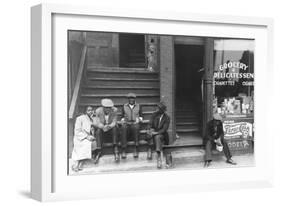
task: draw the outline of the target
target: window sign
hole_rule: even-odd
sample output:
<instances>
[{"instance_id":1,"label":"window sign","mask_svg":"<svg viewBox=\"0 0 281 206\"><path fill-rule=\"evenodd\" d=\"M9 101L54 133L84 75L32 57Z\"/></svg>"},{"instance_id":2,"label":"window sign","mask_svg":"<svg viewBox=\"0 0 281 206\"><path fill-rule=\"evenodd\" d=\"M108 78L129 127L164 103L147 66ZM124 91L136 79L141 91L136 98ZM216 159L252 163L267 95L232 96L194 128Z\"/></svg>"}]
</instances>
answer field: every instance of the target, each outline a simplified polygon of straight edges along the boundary
<instances>
[{"instance_id":1,"label":"window sign","mask_svg":"<svg viewBox=\"0 0 281 206\"><path fill-rule=\"evenodd\" d=\"M249 114L253 113L253 109L254 81L254 40L226 39L220 39L214 41L214 74L213 78L214 88L214 112L217 112L221 114Z\"/></svg>"}]
</instances>

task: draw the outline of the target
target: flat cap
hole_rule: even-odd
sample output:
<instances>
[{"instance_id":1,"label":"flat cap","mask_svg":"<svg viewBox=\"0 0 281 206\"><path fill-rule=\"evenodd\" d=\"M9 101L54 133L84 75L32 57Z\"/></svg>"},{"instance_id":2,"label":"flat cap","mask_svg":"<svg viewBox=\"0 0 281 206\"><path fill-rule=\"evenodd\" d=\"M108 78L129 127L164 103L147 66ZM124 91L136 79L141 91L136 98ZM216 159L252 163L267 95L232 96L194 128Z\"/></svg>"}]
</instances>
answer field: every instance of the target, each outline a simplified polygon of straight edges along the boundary
<instances>
[{"instance_id":1,"label":"flat cap","mask_svg":"<svg viewBox=\"0 0 281 206\"><path fill-rule=\"evenodd\" d=\"M128 93L127 96L127 98L136 98L136 94L134 93Z\"/></svg>"},{"instance_id":2,"label":"flat cap","mask_svg":"<svg viewBox=\"0 0 281 206\"><path fill-rule=\"evenodd\" d=\"M110 99L102 99L101 101L101 105L104 107L113 107L114 105L113 101Z\"/></svg>"}]
</instances>

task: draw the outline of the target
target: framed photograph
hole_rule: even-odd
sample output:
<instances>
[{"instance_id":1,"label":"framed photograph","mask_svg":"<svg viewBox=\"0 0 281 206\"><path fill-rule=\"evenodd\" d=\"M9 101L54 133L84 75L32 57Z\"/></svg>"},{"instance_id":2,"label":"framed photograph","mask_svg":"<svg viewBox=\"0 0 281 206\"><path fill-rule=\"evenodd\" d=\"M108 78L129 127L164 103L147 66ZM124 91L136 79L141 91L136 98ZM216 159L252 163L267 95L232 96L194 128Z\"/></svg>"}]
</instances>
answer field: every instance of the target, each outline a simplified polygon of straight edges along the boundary
<instances>
[{"instance_id":1,"label":"framed photograph","mask_svg":"<svg viewBox=\"0 0 281 206\"><path fill-rule=\"evenodd\" d=\"M49 4L42 4L31 8L32 72L32 113L31 192L33 198L42 201L106 197L142 194L150 194L233 189L272 186L272 178L273 134L270 130L270 120L267 115L267 111L272 105L269 94L273 87L270 77L273 73L272 60L272 37L273 21L267 18L222 16L125 10L114 11L109 8L95 8Z\"/></svg>"}]
</instances>

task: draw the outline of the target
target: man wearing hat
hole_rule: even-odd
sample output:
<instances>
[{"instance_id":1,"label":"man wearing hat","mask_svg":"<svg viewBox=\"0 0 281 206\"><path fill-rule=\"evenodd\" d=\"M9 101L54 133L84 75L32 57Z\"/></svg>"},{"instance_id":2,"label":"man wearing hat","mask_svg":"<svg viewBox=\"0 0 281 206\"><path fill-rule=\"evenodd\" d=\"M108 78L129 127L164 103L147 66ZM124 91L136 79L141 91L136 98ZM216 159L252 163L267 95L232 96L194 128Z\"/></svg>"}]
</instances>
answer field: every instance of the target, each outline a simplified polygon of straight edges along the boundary
<instances>
[{"instance_id":1,"label":"man wearing hat","mask_svg":"<svg viewBox=\"0 0 281 206\"><path fill-rule=\"evenodd\" d=\"M119 154L117 142L117 125L116 127L117 119L117 109L114 105L113 101L110 99L102 99L101 102L102 107L97 108L96 111L96 116L98 121L97 128L98 128L96 133L97 143L97 148L99 149L99 153L97 154L95 159L95 163L98 163L98 161L101 155L101 152L103 140L106 136L110 136L112 139L115 161L118 162L119 160Z\"/></svg>"},{"instance_id":2,"label":"man wearing hat","mask_svg":"<svg viewBox=\"0 0 281 206\"><path fill-rule=\"evenodd\" d=\"M121 123L122 121L121 137L122 157L122 159L125 159L126 157L127 139L127 135L131 135L133 139L135 142L134 154L134 158L138 158L138 151L139 137L140 123L142 120L142 112L141 107L140 105L136 103L136 96L134 93L130 93L127 95L128 101L128 103L124 104L122 108L122 116Z\"/></svg>"},{"instance_id":3,"label":"man wearing hat","mask_svg":"<svg viewBox=\"0 0 281 206\"><path fill-rule=\"evenodd\" d=\"M209 167L211 163L212 159L212 149L215 145L218 148L222 148L223 151L227 160L225 161L228 163L233 165L237 164L232 160L232 156L230 151L228 145L224 139L224 134L222 122L222 117L217 113L213 114L213 119L208 122L207 127L206 139L205 152L205 161L204 165L205 167Z\"/></svg>"},{"instance_id":4,"label":"man wearing hat","mask_svg":"<svg viewBox=\"0 0 281 206\"><path fill-rule=\"evenodd\" d=\"M170 122L170 118L166 113L166 106L164 102L160 102L157 106L157 110L153 113L150 121L148 133L148 141L149 145L147 157L151 161L152 157L151 149L154 141L155 146L155 150L157 154L157 168L162 168L162 164L161 153L163 153L163 145L168 145L169 143L169 136L167 131L169 127ZM171 161L171 154L165 150L164 154L166 157L166 167L171 167L172 162Z\"/></svg>"}]
</instances>

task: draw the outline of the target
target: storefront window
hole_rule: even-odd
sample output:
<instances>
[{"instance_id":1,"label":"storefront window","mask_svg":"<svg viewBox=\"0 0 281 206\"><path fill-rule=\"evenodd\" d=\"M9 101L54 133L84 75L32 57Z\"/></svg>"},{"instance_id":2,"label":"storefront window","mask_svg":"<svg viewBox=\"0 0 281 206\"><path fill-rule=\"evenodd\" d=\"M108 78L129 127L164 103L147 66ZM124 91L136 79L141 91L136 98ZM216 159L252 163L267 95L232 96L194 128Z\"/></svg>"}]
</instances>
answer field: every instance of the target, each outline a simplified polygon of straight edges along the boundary
<instances>
[{"instance_id":1,"label":"storefront window","mask_svg":"<svg viewBox=\"0 0 281 206\"><path fill-rule=\"evenodd\" d=\"M214 111L223 115L240 114L253 114L254 108L254 44L254 40L223 39L218 39L214 41L214 92Z\"/></svg>"}]
</instances>

